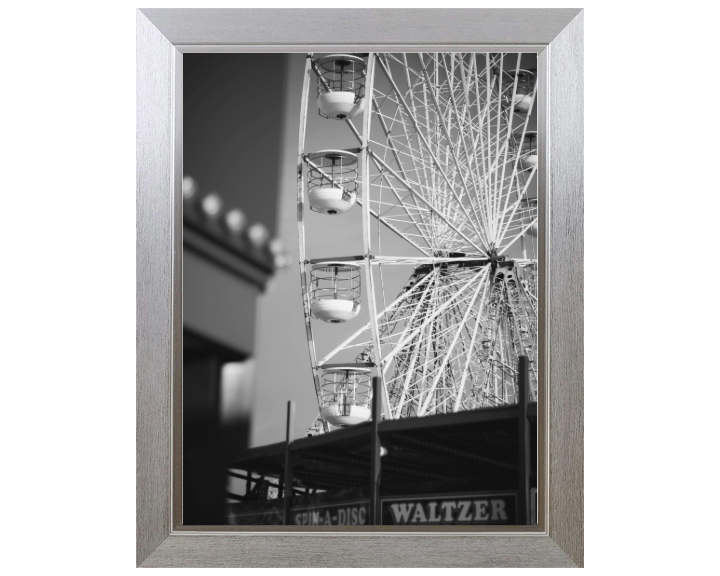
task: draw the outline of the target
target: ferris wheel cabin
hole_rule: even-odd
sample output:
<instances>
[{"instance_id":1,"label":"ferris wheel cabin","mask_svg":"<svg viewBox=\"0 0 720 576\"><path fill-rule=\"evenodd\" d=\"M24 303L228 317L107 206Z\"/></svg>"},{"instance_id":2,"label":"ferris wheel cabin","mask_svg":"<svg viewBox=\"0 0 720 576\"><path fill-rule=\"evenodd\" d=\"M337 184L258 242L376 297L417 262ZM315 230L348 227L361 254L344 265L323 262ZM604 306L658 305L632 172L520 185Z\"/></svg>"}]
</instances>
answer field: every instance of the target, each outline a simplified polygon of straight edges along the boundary
<instances>
[{"instance_id":1,"label":"ferris wheel cabin","mask_svg":"<svg viewBox=\"0 0 720 576\"><path fill-rule=\"evenodd\" d=\"M523 139L521 134L515 134L516 141L520 149L520 153L519 162L522 169L527 170L531 170L536 165L538 160L537 143L537 131L526 131Z\"/></svg>"},{"instance_id":2,"label":"ferris wheel cabin","mask_svg":"<svg viewBox=\"0 0 720 576\"><path fill-rule=\"evenodd\" d=\"M535 83L535 75L534 71L528 70L519 70L517 74L517 86L514 101L514 111L521 114L526 114L529 112L532 102Z\"/></svg>"},{"instance_id":3,"label":"ferris wheel cabin","mask_svg":"<svg viewBox=\"0 0 720 576\"><path fill-rule=\"evenodd\" d=\"M343 262L325 262L314 266L311 271L310 302L311 316L328 323L341 323L355 318L360 310L360 265Z\"/></svg>"},{"instance_id":4,"label":"ferris wheel cabin","mask_svg":"<svg viewBox=\"0 0 720 576\"><path fill-rule=\"evenodd\" d=\"M349 426L358 424L368 421L371 417L370 403L372 395L372 388L370 383L371 373L370 368L363 368L349 364L345 366L334 366L323 371L321 390L321 417L333 426Z\"/></svg>"},{"instance_id":5,"label":"ferris wheel cabin","mask_svg":"<svg viewBox=\"0 0 720 576\"><path fill-rule=\"evenodd\" d=\"M356 155L350 152L335 150L327 150L313 153L308 156L308 164L310 168L308 175L308 197L311 208L315 211L330 215L340 214L346 212L355 205L357 198L357 192L358 160Z\"/></svg>"},{"instance_id":6,"label":"ferris wheel cabin","mask_svg":"<svg viewBox=\"0 0 720 576\"><path fill-rule=\"evenodd\" d=\"M316 62L319 73L318 80L318 98L317 103L321 115L327 118L345 120L352 118L360 113L363 107L366 69L366 65L361 57L342 54L333 54L321 58Z\"/></svg>"}]
</instances>

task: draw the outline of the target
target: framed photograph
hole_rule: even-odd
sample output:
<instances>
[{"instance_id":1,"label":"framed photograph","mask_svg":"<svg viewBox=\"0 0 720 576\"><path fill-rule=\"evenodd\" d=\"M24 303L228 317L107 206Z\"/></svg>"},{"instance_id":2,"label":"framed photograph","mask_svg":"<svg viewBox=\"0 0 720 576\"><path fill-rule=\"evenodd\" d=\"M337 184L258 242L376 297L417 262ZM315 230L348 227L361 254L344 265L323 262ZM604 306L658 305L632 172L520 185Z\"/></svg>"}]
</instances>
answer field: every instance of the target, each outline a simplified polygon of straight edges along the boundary
<instances>
[{"instance_id":1,"label":"framed photograph","mask_svg":"<svg viewBox=\"0 0 720 576\"><path fill-rule=\"evenodd\" d=\"M353 567L570 567L583 565L583 13L574 9L331 10L141 9L137 16L137 565L146 567L342 566Z\"/></svg>"}]
</instances>

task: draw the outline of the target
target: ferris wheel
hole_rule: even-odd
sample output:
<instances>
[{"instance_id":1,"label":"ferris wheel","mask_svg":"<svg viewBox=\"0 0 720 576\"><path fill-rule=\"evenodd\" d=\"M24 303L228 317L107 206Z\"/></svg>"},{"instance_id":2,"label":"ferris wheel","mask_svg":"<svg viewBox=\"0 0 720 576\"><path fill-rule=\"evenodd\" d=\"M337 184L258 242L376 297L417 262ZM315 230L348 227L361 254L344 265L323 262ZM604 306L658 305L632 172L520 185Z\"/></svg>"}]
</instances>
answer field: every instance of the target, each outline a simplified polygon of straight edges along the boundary
<instances>
[{"instance_id":1,"label":"ferris wheel","mask_svg":"<svg viewBox=\"0 0 720 576\"><path fill-rule=\"evenodd\" d=\"M370 419L371 376L381 377L383 419L393 419L515 404L518 356L530 359L530 394L537 399L537 172L538 156L535 123L535 54L490 53L372 53L307 56L302 97L298 163L298 218L301 286L312 371L320 412L310 431L321 432ZM330 218L345 218L353 210L362 212L363 254L305 254L308 210ZM322 150L305 150L308 114L316 108L323 121L344 123L358 147L341 149L331 141ZM316 349L314 334L318 325L357 323L357 329L326 350ZM391 292L389 277L404 278L401 289Z\"/></svg>"}]
</instances>

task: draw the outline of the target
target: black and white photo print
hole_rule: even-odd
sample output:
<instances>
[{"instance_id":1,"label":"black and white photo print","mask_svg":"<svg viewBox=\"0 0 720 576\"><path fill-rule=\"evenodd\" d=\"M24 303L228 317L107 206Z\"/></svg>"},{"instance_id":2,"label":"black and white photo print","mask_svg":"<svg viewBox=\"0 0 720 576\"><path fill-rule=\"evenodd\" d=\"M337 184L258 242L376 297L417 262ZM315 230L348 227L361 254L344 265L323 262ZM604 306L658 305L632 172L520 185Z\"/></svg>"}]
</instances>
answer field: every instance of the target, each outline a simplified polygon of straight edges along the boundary
<instances>
[{"instance_id":1,"label":"black and white photo print","mask_svg":"<svg viewBox=\"0 0 720 576\"><path fill-rule=\"evenodd\" d=\"M533 53L186 53L183 60L183 525L529 525L536 524L539 282L538 195L537 55Z\"/></svg>"}]
</instances>

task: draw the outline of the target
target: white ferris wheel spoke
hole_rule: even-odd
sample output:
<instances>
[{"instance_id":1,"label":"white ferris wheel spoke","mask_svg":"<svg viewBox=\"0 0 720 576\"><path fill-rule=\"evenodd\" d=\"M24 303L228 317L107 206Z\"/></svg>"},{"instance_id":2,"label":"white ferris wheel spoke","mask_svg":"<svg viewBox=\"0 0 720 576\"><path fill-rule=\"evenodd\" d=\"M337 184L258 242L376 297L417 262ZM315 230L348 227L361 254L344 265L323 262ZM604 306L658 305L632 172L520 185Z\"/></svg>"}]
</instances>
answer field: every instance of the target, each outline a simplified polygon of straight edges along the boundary
<instances>
[{"instance_id":1,"label":"white ferris wheel spoke","mask_svg":"<svg viewBox=\"0 0 720 576\"><path fill-rule=\"evenodd\" d=\"M513 130L512 124L513 122L512 108L511 106L509 115L503 147L504 152L502 166L501 183L505 181L505 173L507 162L507 156L510 145L510 141ZM516 68L511 98L509 102L515 102L521 58L517 57ZM498 243L497 233L498 229L498 218L495 218L493 222L492 238L495 243ZM502 184L497 192L497 202L495 207L496 213L499 211L499 204L502 198ZM512 180L505 196L506 202L512 188ZM515 170L518 163L515 163L513 170ZM502 100L499 97L499 102ZM527 127L527 118L526 125Z\"/></svg>"},{"instance_id":2,"label":"white ferris wheel spoke","mask_svg":"<svg viewBox=\"0 0 720 576\"><path fill-rule=\"evenodd\" d=\"M526 194L529 186L536 172L537 168L537 163L532 169L531 173L526 182L522 190L518 195L518 199L516 201L513 205L512 209L509 216L499 237L498 244L500 244L504 238L510 225L511 224L519 206L521 205L522 201Z\"/></svg>"},{"instance_id":3,"label":"white ferris wheel spoke","mask_svg":"<svg viewBox=\"0 0 720 576\"><path fill-rule=\"evenodd\" d=\"M378 115L380 122L394 156L396 162L400 168L400 172L406 180L407 178L397 150L384 119L379 113ZM429 238L425 234L413 215L410 211L411 207L405 203L396 190L388 180L387 182L389 186L409 217L423 236L429 246L430 244ZM379 112L375 99L374 97L372 100L373 107Z\"/></svg>"},{"instance_id":4,"label":"white ferris wheel spoke","mask_svg":"<svg viewBox=\"0 0 720 576\"><path fill-rule=\"evenodd\" d=\"M425 254L429 254L427 248L423 248L405 234L401 232L393 225L388 222L370 207L369 214L388 228L405 239L421 252ZM345 122L362 145L362 137L355 127L349 119ZM357 202L363 208L363 199L358 197ZM393 186L386 177L384 177L389 186ZM377 161L373 158L373 159L377 166Z\"/></svg>"},{"instance_id":5,"label":"white ferris wheel spoke","mask_svg":"<svg viewBox=\"0 0 720 576\"><path fill-rule=\"evenodd\" d=\"M475 322L466 357L466 362L462 372L462 375L455 401L453 408L453 412L457 412L460 407L465 385L469 372L468 368L473 355L474 346L478 330L481 324L479 317L482 310L478 310L478 318ZM481 307L485 304L488 292L491 285L491 281L487 281L485 287L481 301Z\"/></svg>"},{"instance_id":6,"label":"white ferris wheel spoke","mask_svg":"<svg viewBox=\"0 0 720 576\"><path fill-rule=\"evenodd\" d=\"M397 297L387 308L377 314L376 319L378 321L384 316L395 310L397 306L418 291L421 286L430 281L437 271L433 270L419 282L414 285L411 289ZM348 344L357 338L361 334L370 329L370 320L364 326L359 329L319 361L318 366L323 365L340 351L347 348Z\"/></svg>"},{"instance_id":7,"label":"white ferris wheel spoke","mask_svg":"<svg viewBox=\"0 0 720 576\"><path fill-rule=\"evenodd\" d=\"M448 146L449 150L449 154L452 158L454 163L463 188L469 199L472 197L468 188L466 180L463 177L456 151L454 146ZM446 139L449 145L451 138L445 120L440 113L439 117L440 123ZM425 80L429 86L431 83L424 61L422 53L418 55ZM439 105L433 91L429 91L435 106L439 112ZM473 203L471 201L471 206L473 210L476 222L480 220ZM488 245L488 239L478 229L478 234ZM461 198L456 195L458 203L464 208ZM459 133L464 148L465 143L460 130ZM477 188L475 186L475 193L478 194ZM454 103L454 100L451 95L451 99ZM467 157L467 148L465 152ZM448 105L448 113L450 109Z\"/></svg>"},{"instance_id":8,"label":"white ferris wheel spoke","mask_svg":"<svg viewBox=\"0 0 720 576\"><path fill-rule=\"evenodd\" d=\"M396 348L381 360L383 366L390 362L395 355L408 341L429 324L442 312L470 286L479 278L483 271L483 269L481 269L468 281L450 298L446 301L426 318L426 319L418 328L413 331L397 344Z\"/></svg>"},{"instance_id":9,"label":"white ferris wheel spoke","mask_svg":"<svg viewBox=\"0 0 720 576\"><path fill-rule=\"evenodd\" d=\"M404 98L387 69L384 62L379 59L380 67L396 93L399 101L410 118L417 131L417 133L427 150L448 187L455 197L458 204L463 211L467 220L479 238L482 239L483 235L477 225L470 216L465 206L459 199L452 183L446 173L432 148L426 139ZM436 110L438 117L442 120L439 109ZM436 102L434 94L430 91L432 99Z\"/></svg>"},{"instance_id":10,"label":"white ferris wheel spoke","mask_svg":"<svg viewBox=\"0 0 720 576\"><path fill-rule=\"evenodd\" d=\"M498 256L504 254L507 249L511 246L519 239L524 236L531 227L537 223L537 218L535 218L527 225L523 228L521 232L517 235L498 252Z\"/></svg>"},{"instance_id":11,"label":"white ferris wheel spoke","mask_svg":"<svg viewBox=\"0 0 720 576\"><path fill-rule=\"evenodd\" d=\"M466 323L473 305L487 277L488 270L487 267L482 271L486 273L479 282L477 287L469 304L461 322L449 346L442 363L438 369L435 377L428 392L425 402L417 415L421 416L424 415L430 402L432 393L435 391L439 380L443 374L443 370L447 364L451 354Z\"/></svg>"},{"instance_id":12,"label":"white ferris wheel spoke","mask_svg":"<svg viewBox=\"0 0 720 576\"><path fill-rule=\"evenodd\" d=\"M435 214L449 226L468 243L469 247L474 248L483 254L487 255L486 249L482 248L472 240L465 235L448 217L420 194L404 179L392 168L374 154L370 153L371 157L377 161L382 167L393 175L399 182L403 184L406 189L418 198Z\"/></svg>"}]
</instances>

